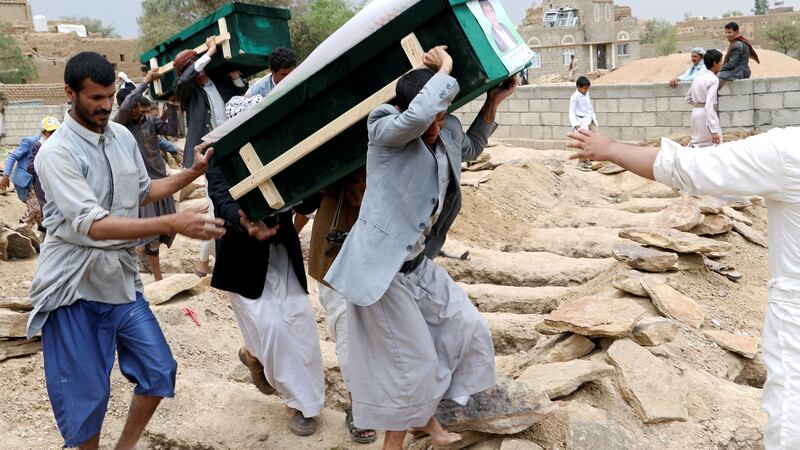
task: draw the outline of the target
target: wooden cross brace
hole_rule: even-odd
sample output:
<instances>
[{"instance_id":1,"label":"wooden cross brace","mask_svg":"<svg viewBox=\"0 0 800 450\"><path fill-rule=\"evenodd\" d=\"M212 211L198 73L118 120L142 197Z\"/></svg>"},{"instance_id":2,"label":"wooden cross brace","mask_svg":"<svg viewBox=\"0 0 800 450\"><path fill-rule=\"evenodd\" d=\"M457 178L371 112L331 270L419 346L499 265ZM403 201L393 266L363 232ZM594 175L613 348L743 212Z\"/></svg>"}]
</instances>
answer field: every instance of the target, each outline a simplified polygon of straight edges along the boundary
<instances>
[{"instance_id":1,"label":"wooden cross brace","mask_svg":"<svg viewBox=\"0 0 800 450\"><path fill-rule=\"evenodd\" d=\"M228 30L226 18L222 18L218 19L219 35L215 37L215 44L222 46L223 57L226 59L231 59L232 55L231 46L230 44L231 36ZM150 63L150 68L158 70L159 75L162 75L174 69L174 62L172 61L160 67L156 58L151 58ZM164 94L164 91L160 80L155 80L153 81L155 93L160 96ZM193 49L196 53L201 54L208 50L204 42L204 44L198 46Z\"/></svg>"},{"instance_id":2,"label":"wooden cross brace","mask_svg":"<svg viewBox=\"0 0 800 450\"><path fill-rule=\"evenodd\" d=\"M366 117L377 107L392 100L395 96L396 86L399 78L391 83L346 112L266 165L261 162L252 145L248 143L240 151L240 155L252 174L230 189L231 195L236 201L254 189L259 188L272 209L280 209L286 205L272 180L273 177L314 151L359 121ZM413 32L401 40L401 44L414 70L423 66L424 50Z\"/></svg>"}]
</instances>

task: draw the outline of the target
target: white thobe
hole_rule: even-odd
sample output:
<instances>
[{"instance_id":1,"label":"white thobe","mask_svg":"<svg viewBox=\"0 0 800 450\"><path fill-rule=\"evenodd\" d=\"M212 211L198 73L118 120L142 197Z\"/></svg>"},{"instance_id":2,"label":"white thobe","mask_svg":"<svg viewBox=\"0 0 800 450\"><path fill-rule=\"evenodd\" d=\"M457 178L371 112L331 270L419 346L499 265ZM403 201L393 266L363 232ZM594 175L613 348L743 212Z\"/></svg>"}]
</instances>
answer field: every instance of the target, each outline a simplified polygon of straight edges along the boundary
<instances>
[{"instance_id":1,"label":"white thobe","mask_svg":"<svg viewBox=\"0 0 800 450\"><path fill-rule=\"evenodd\" d=\"M320 415L325 399L325 389L323 365L315 316L308 297L293 271L287 250L284 246L272 244L270 248L269 263L264 289L260 298L250 299L234 293L228 292L234 314L243 336L247 349L262 363L266 379L277 391L288 407L301 411L306 419Z\"/></svg>"},{"instance_id":2,"label":"white thobe","mask_svg":"<svg viewBox=\"0 0 800 450\"><path fill-rule=\"evenodd\" d=\"M718 134L721 136L722 132L719 118L715 108L718 98L719 80L713 72L707 70L700 73L692 83L685 97L686 102L694 106L692 113L692 136L691 147L707 147L713 145L711 134Z\"/></svg>"},{"instance_id":3,"label":"white thobe","mask_svg":"<svg viewBox=\"0 0 800 450\"><path fill-rule=\"evenodd\" d=\"M654 166L654 174L657 181L696 195L758 195L765 198L768 210L770 280L768 284L768 303L762 335L762 353L769 372L763 392L763 406L769 417L765 431L765 446L767 450L800 448L800 153L795 149L800 137L800 128L773 129L768 133L725 144L713 149L686 151L678 144L667 139L662 140L662 147Z\"/></svg>"},{"instance_id":4,"label":"white thobe","mask_svg":"<svg viewBox=\"0 0 800 450\"><path fill-rule=\"evenodd\" d=\"M597 119L588 91L585 95L576 90L570 100L570 104L569 115L572 128L580 127L580 128L588 130L591 124L598 125Z\"/></svg>"}]
</instances>

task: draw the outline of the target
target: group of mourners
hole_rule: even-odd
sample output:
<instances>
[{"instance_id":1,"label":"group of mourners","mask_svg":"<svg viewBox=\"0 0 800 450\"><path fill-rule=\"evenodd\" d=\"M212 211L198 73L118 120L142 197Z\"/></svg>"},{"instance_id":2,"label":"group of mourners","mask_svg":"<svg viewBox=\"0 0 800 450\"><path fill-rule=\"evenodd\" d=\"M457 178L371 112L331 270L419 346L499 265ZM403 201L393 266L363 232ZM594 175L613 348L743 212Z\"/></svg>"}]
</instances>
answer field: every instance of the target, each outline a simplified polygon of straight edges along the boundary
<instances>
[{"instance_id":1,"label":"group of mourners","mask_svg":"<svg viewBox=\"0 0 800 450\"><path fill-rule=\"evenodd\" d=\"M376 430L385 430L384 449L400 449L409 429L428 433L436 445L452 444L462 438L445 430L434 415L441 401L467 406L472 396L496 384L494 351L488 324L448 273L434 262L461 207L460 166L479 157L496 127L496 109L517 87L513 77L488 92L484 105L467 131L448 110L460 87L451 74L454 62L444 47L436 47L424 54L424 68L410 71L398 80L395 101L372 110L366 126L369 139L366 166L291 208L259 221L251 220L229 194L230 186L219 168L209 164L214 150L201 137L259 101L292 72L297 60L289 49L276 49L270 57L270 75L249 86L238 71L214 75L205 71L217 47L209 38L204 55L184 50L174 59L176 97L161 117L148 114L147 85L159 76L152 70L138 86L125 80L117 92L113 66L100 54L85 51L70 58L65 69L65 90L72 105L62 124L50 117L42 123L42 135L23 144L37 149L30 168L40 192L46 236L30 291L32 306L27 335L41 333L47 390L65 447L97 448L110 392L110 374L117 354L121 373L135 385L131 407L116 448L133 448L162 398L174 396L177 362L145 298L137 266L137 249L157 263L158 248L179 234L212 243L217 252L210 285L227 292L245 344L237 353L260 393L279 396L291 412L287 428L301 437L314 434L325 399L323 365L315 316L311 306L299 233L314 212L307 272L316 281L350 400L344 422L353 441L367 443L377 440ZM598 134L586 83L580 78L570 111L574 126L569 146L578 149L574 159L612 161L634 172L695 194L763 195L770 210L770 301L763 336L763 353L770 372L763 396L769 416L765 437L768 450L800 446L800 391L793 382L800 374L795 364L800 358L800 261L793 237L800 233L800 157L791 147L796 130L779 130L707 151L689 151L665 139L660 150L621 145ZM158 136L176 134L178 105L188 116L183 171L167 173ZM209 206L176 210L172 196L201 176L205 176ZM719 68L721 56L708 51L704 56L711 75ZM712 103L716 97L692 91L692 104ZM120 107L114 121L110 120L115 97Z\"/></svg>"}]
</instances>

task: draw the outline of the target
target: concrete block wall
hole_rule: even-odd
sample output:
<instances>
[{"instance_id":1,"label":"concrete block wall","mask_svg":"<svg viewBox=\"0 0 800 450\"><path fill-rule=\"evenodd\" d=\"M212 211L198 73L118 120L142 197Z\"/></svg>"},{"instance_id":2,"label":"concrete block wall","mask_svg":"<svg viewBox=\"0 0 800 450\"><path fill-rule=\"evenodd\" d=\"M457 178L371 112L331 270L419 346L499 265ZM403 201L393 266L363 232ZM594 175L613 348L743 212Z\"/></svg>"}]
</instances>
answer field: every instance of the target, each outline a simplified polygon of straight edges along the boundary
<instances>
[{"instance_id":1,"label":"concrete block wall","mask_svg":"<svg viewBox=\"0 0 800 450\"><path fill-rule=\"evenodd\" d=\"M690 84L684 83L675 88L662 84L594 85L590 91L602 133L615 139L630 142L639 142L662 137L691 135L691 108L683 99ZM521 86L499 109L497 119L500 126L493 137L517 145L525 145L540 149L563 149L570 126L568 114L569 98L576 89L570 85ZM764 131L775 127L800 126L800 77L742 80L729 83L720 91L719 113L723 131ZM484 98L478 98L455 113L467 127L482 106Z\"/></svg>"},{"instance_id":2,"label":"concrete block wall","mask_svg":"<svg viewBox=\"0 0 800 450\"><path fill-rule=\"evenodd\" d=\"M2 125L2 129L0 129L0 145L18 145L22 138L35 135L41 130L41 122L44 117L49 116L55 117L61 121L66 113L69 109L69 105L60 105L58 106L6 106L4 111L0 112L3 116Z\"/></svg>"}]
</instances>

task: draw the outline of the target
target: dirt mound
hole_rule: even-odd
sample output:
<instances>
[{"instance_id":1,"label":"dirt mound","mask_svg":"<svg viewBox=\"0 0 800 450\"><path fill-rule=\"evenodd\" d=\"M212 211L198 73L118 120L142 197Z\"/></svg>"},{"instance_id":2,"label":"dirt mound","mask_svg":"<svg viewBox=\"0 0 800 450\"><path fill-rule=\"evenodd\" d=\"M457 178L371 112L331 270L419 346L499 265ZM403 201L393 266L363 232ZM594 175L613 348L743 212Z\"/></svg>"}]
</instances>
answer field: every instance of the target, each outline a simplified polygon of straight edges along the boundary
<instances>
[{"instance_id":1,"label":"dirt mound","mask_svg":"<svg viewBox=\"0 0 800 450\"><path fill-rule=\"evenodd\" d=\"M688 67L690 63L688 53L683 53L654 58L649 58L636 61L597 79L594 83L599 85L610 84L653 83L666 83L675 78ZM800 61L778 52L762 49L758 49L761 64L751 61L752 78L761 78L795 76L800 75Z\"/></svg>"}]
</instances>

